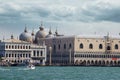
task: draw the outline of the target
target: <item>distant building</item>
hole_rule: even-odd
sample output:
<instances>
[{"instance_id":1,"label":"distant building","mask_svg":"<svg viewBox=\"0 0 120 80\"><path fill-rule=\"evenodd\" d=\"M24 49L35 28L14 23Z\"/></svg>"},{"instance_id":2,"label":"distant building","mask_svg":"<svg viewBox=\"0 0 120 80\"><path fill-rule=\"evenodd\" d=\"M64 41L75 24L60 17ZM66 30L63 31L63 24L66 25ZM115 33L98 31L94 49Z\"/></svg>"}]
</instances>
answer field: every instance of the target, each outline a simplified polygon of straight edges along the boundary
<instances>
[{"instance_id":1,"label":"distant building","mask_svg":"<svg viewBox=\"0 0 120 80\"><path fill-rule=\"evenodd\" d=\"M46 63L54 65L82 65L103 66L116 66L120 65L120 36L110 36L109 34L104 36L100 35L87 36L83 35L77 36L67 36L59 35L57 31L57 29L54 35L53 33L52 35L51 28L48 35L46 35L43 27L41 26L42 30L41 28L39 31L41 34L35 36L35 41L36 39L37 44L43 44L44 41L47 47L47 61ZM44 35L44 36L41 35L45 34ZM50 49L51 48L53 49Z\"/></svg>"},{"instance_id":2,"label":"distant building","mask_svg":"<svg viewBox=\"0 0 120 80\"><path fill-rule=\"evenodd\" d=\"M0 43L0 50L1 56L5 56L6 60L12 61L23 62L26 60L30 61L31 59L32 61L32 62L37 64L39 63L49 65L75 65L94 66L120 66L120 36L113 36L108 34L106 35L95 35L91 36L87 35L69 36L60 35L57 30L53 34L50 28L48 35L45 31L42 23L38 31L37 31L35 35L33 30L32 33L28 33L27 28L25 28L24 32L20 34L19 39L21 40L14 40L11 36L11 39L6 42L5 41L1 42ZM21 49L20 47L21 45L22 47ZM19 49L18 47L19 46Z\"/></svg>"},{"instance_id":3,"label":"distant building","mask_svg":"<svg viewBox=\"0 0 120 80\"><path fill-rule=\"evenodd\" d=\"M33 44L30 42L23 41L16 39L13 38L13 34L11 37L11 39L5 40L0 42L0 55L5 59L3 60L12 64L16 63L21 64L28 62L41 65L45 65L46 59L46 46L44 45L45 46Z\"/></svg>"}]
</instances>

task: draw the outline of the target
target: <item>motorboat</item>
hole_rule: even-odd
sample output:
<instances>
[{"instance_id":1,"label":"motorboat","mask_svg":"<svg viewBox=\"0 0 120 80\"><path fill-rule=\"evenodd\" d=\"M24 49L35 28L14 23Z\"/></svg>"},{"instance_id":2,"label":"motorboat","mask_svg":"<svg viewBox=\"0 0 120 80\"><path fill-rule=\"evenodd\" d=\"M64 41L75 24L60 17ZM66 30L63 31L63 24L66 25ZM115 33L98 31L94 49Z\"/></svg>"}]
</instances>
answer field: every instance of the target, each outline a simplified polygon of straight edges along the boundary
<instances>
[{"instance_id":1,"label":"motorboat","mask_svg":"<svg viewBox=\"0 0 120 80\"><path fill-rule=\"evenodd\" d=\"M35 69L35 66L31 64L26 67L29 69Z\"/></svg>"}]
</instances>

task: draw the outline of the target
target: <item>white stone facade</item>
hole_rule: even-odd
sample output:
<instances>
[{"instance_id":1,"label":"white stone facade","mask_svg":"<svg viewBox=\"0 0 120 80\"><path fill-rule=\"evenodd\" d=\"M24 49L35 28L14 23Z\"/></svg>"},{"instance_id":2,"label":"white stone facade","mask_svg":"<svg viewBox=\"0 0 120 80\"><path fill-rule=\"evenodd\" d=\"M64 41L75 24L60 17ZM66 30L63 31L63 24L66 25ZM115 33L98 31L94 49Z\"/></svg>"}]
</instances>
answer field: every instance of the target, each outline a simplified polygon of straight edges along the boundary
<instances>
[{"instance_id":1,"label":"white stone facade","mask_svg":"<svg viewBox=\"0 0 120 80\"><path fill-rule=\"evenodd\" d=\"M36 64L37 61L37 64L41 65L45 65L46 59L46 46L32 44L32 43L19 40L11 38L12 39L5 40L1 42L0 43L0 54L4 59L4 61L11 63L19 63L17 64L21 63L22 65L22 63L31 62L35 64ZM35 52L33 51L38 51L39 53L33 53ZM34 57L38 58L36 59L32 58ZM41 56L40 54L41 51L42 55ZM35 54L39 54L39 55L37 55ZM36 55L35 57L34 54Z\"/></svg>"},{"instance_id":2,"label":"white stone facade","mask_svg":"<svg viewBox=\"0 0 120 80\"><path fill-rule=\"evenodd\" d=\"M52 47L52 64L55 65L59 64L60 65L70 65L68 64L77 65L102 65L100 66L106 65L110 65L114 66L115 65L119 65L120 63L120 36L116 37L111 37L109 35L100 37L93 36L95 37L75 36L61 36L50 38L45 38L39 39L39 44L42 44L43 41L45 41L45 43L47 46L47 61L49 65L50 52L49 47Z\"/></svg>"}]
</instances>

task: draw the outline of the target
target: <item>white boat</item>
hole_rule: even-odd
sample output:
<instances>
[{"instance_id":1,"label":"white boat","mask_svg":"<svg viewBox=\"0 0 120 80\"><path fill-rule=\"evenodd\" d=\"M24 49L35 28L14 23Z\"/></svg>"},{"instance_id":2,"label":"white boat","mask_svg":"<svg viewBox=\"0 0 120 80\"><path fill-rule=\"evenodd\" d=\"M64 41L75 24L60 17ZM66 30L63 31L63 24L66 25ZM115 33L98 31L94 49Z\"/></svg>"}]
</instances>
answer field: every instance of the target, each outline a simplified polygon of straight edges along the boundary
<instances>
[{"instance_id":1,"label":"white boat","mask_svg":"<svg viewBox=\"0 0 120 80\"><path fill-rule=\"evenodd\" d=\"M35 69L35 66L31 64L26 67L29 69Z\"/></svg>"}]
</instances>

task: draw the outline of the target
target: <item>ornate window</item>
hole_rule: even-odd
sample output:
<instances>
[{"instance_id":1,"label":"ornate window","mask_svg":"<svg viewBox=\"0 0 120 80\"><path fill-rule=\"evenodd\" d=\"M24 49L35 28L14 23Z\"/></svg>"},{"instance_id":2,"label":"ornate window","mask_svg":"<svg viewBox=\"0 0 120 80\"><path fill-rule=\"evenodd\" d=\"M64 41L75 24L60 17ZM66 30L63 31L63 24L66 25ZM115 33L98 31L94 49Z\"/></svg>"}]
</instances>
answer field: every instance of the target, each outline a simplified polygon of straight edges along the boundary
<instances>
[{"instance_id":1,"label":"ornate window","mask_svg":"<svg viewBox=\"0 0 120 80\"><path fill-rule=\"evenodd\" d=\"M39 51L37 51L37 58L39 55Z\"/></svg>"},{"instance_id":2,"label":"ornate window","mask_svg":"<svg viewBox=\"0 0 120 80\"><path fill-rule=\"evenodd\" d=\"M64 49L66 49L66 44L64 44Z\"/></svg>"},{"instance_id":3,"label":"ornate window","mask_svg":"<svg viewBox=\"0 0 120 80\"><path fill-rule=\"evenodd\" d=\"M41 53L41 56L43 56L43 51L39 52Z\"/></svg>"},{"instance_id":4,"label":"ornate window","mask_svg":"<svg viewBox=\"0 0 120 80\"><path fill-rule=\"evenodd\" d=\"M25 46L23 46L23 49L25 49Z\"/></svg>"},{"instance_id":5,"label":"ornate window","mask_svg":"<svg viewBox=\"0 0 120 80\"><path fill-rule=\"evenodd\" d=\"M15 45L15 49L17 49L17 45Z\"/></svg>"},{"instance_id":6,"label":"ornate window","mask_svg":"<svg viewBox=\"0 0 120 80\"><path fill-rule=\"evenodd\" d=\"M9 54L9 57L11 57L11 54Z\"/></svg>"},{"instance_id":7,"label":"ornate window","mask_svg":"<svg viewBox=\"0 0 120 80\"><path fill-rule=\"evenodd\" d=\"M9 44L9 49L11 49L11 46Z\"/></svg>"},{"instance_id":8,"label":"ornate window","mask_svg":"<svg viewBox=\"0 0 120 80\"><path fill-rule=\"evenodd\" d=\"M26 54L26 59L28 56L28 54Z\"/></svg>"},{"instance_id":9,"label":"ornate window","mask_svg":"<svg viewBox=\"0 0 120 80\"><path fill-rule=\"evenodd\" d=\"M25 57L25 54L23 54L23 57Z\"/></svg>"},{"instance_id":10,"label":"ornate window","mask_svg":"<svg viewBox=\"0 0 120 80\"><path fill-rule=\"evenodd\" d=\"M31 48L29 45L29 50Z\"/></svg>"},{"instance_id":11,"label":"ornate window","mask_svg":"<svg viewBox=\"0 0 120 80\"><path fill-rule=\"evenodd\" d=\"M107 46L107 50L111 50L111 47L109 46Z\"/></svg>"},{"instance_id":12,"label":"ornate window","mask_svg":"<svg viewBox=\"0 0 120 80\"><path fill-rule=\"evenodd\" d=\"M16 55L15 53L15 57L18 57Z\"/></svg>"},{"instance_id":13,"label":"ornate window","mask_svg":"<svg viewBox=\"0 0 120 80\"><path fill-rule=\"evenodd\" d=\"M18 44L18 48L19 50L19 46Z\"/></svg>"},{"instance_id":14,"label":"ornate window","mask_svg":"<svg viewBox=\"0 0 120 80\"><path fill-rule=\"evenodd\" d=\"M93 44L89 44L89 49L93 49Z\"/></svg>"},{"instance_id":15,"label":"ornate window","mask_svg":"<svg viewBox=\"0 0 120 80\"><path fill-rule=\"evenodd\" d=\"M8 45L6 45L6 49L8 49Z\"/></svg>"},{"instance_id":16,"label":"ornate window","mask_svg":"<svg viewBox=\"0 0 120 80\"><path fill-rule=\"evenodd\" d=\"M33 51L33 56L36 56L36 51Z\"/></svg>"},{"instance_id":17,"label":"ornate window","mask_svg":"<svg viewBox=\"0 0 120 80\"><path fill-rule=\"evenodd\" d=\"M26 49L28 49L28 46L26 46Z\"/></svg>"},{"instance_id":18,"label":"ornate window","mask_svg":"<svg viewBox=\"0 0 120 80\"><path fill-rule=\"evenodd\" d=\"M69 45L69 49L72 48L71 42Z\"/></svg>"},{"instance_id":19,"label":"ornate window","mask_svg":"<svg viewBox=\"0 0 120 80\"><path fill-rule=\"evenodd\" d=\"M79 47L82 49L83 49L83 44L81 43Z\"/></svg>"},{"instance_id":20,"label":"ornate window","mask_svg":"<svg viewBox=\"0 0 120 80\"><path fill-rule=\"evenodd\" d=\"M21 44L21 48L22 50L22 46Z\"/></svg>"},{"instance_id":21,"label":"ornate window","mask_svg":"<svg viewBox=\"0 0 120 80\"><path fill-rule=\"evenodd\" d=\"M115 44L115 49L118 49L118 44Z\"/></svg>"},{"instance_id":22,"label":"ornate window","mask_svg":"<svg viewBox=\"0 0 120 80\"><path fill-rule=\"evenodd\" d=\"M12 54L12 57L14 57L14 54Z\"/></svg>"},{"instance_id":23,"label":"ornate window","mask_svg":"<svg viewBox=\"0 0 120 80\"><path fill-rule=\"evenodd\" d=\"M31 57L31 54L29 54L29 57Z\"/></svg>"},{"instance_id":24,"label":"ornate window","mask_svg":"<svg viewBox=\"0 0 120 80\"><path fill-rule=\"evenodd\" d=\"M99 44L99 49L103 49L103 45L101 44Z\"/></svg>"},{"instance_id":25,"label":"ornate window","mask_svg":"<svg viewBox=\"0 0 120 80\"><path fill-rule=\"evenodd\" d=\"M14 49L14 46L12 44L12 49Z\"/></svg>"},{"instance_id":26,"label":"ornate window","mask_svg":"<svg viewBox=\"0 0 120 80\"><path fill-rule=\"evenodd\" d=\"M58 48L60 51L60 45L59 43Z\"/></svg>"}]
</instances>

